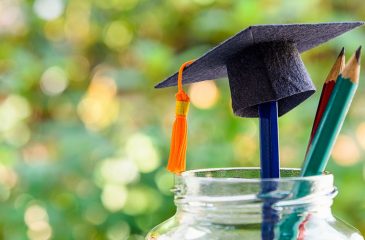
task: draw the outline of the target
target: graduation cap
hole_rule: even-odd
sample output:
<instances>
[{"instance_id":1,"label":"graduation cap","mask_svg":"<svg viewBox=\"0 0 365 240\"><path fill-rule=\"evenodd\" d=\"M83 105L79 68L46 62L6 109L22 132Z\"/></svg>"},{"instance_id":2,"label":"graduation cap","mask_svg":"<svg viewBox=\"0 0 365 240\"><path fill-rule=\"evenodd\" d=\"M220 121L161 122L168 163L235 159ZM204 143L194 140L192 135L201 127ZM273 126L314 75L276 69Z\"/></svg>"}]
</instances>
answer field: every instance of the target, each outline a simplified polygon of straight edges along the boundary
<instances>
[{"instance_id":1,"label":"graduation cap","mask_svg":"<svg viewBox=\"0 0 365 240\"><path fill-rule=\"evenodd\" d=\"M181 66L179 72L155 86L159 88L178 85L178 92L176 96L176 117L173 128L170 154L167 169L178 174L185 170L187 137L187 126L186 119L189 103L189 98L182 88L183 84L215 79L228 76L232 100L232 107L235 114L242 117L260 117L260 143L261 177L268 178L279 177L279 162L278 127L277 118L294 108L315 92L315 88L300 57L300 53L327 41L363 24L362 22L343 22L339 23L299 24L275 25L263 25L251 26L220 44L195 61L187 62Z\"/></svg>"},{"instance_id":2,"label":"graduation cap","mask_svg":"<svg viewBox=\"0 0 365 240\"><path fill-rule=\"evenodd\" d=\"M262 25L250 26L222 43L199 58L186 68L183 73L183 84L192 83L207 80L211 80L228 76L232 100L232 107L235 114L242 117L259 117L258 106L264 102L278 101L278 115L281 116L297 106L315 92L315 88L300 57L300 53L306 51L363 24L363 22L340 22L338 23L300 24ZM177 85L177 72L164 81L156 85L156 89Z\"/></svg>"}]
</instances>

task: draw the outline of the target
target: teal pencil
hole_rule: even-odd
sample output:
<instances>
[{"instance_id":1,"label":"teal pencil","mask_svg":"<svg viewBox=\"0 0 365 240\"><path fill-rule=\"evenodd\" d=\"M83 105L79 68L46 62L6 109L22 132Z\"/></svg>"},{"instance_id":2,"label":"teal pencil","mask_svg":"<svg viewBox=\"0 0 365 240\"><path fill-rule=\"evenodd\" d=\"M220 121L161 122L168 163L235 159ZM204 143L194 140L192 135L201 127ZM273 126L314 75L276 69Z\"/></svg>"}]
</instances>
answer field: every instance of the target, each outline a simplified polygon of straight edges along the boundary
<instances>
[{"instance_id":1,"label":"teal pencil","mask_svg":"<svg viewBox=\"0 0 365 240\"><path fill-rule=\"evenodd\" d=\"M301 174L303 176L307 176L320 175L324 171L332 150L333 146L341 128L357 88L358 84L360 68L360 62L361 46L348 62L343 71L338 77L336 83L317 131L313 139L313 143L310 147L305 159Z\"/></svg>"}]
</instances>

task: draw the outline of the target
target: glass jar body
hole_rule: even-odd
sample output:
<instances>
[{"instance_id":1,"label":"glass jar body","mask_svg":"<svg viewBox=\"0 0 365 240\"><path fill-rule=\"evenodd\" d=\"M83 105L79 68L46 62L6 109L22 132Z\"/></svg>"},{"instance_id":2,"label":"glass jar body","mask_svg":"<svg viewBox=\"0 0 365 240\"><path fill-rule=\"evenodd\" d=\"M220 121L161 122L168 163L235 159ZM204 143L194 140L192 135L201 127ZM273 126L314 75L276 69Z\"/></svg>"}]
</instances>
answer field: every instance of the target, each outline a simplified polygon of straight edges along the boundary
<instances>
[{"instance_id":1,"label":"glass jar body","mask_svg":"<svg viewBox=\"0 0 365 240\"><path fill-rule=\"evenodd\" d=\"M344 223L333 217L330 207L332 203L332 198L336 195L332 175L326 175L306 178L290 177L300 172L293 170L282 170L282 178L274 180L267 180L263 183L260 179L255 179L259 174L259 169L238 168L240 169L218 169L189 171L176 178L175 193L175 202L177 206L176 214L171 218L157 226L148 233L146 240L233 240L244 239L255 240L263 239L272 240L276 239L285 240L297 239L302 240L364 240L356 229ZM303 183L309 189L306 194L299 195L295 193L299 186L304 187Z\"/></svg>"},{"instance_id":2,"label":"glass jar body","mask_svg":"<svg viewBox=\"0 0 365 240\"><path fill-rule=\"evenodd\" d=\"M273 239L277 239L284 240L288 239L309 240L363 240L363 238L356 229L342 222L331 216L322 216L312 215L309 220L305 220L305 227L303 232L297 231L300 233L295 237L275 236L272 238L263 238L261 230L262 225L261 222L254 223L232 224L218 224L207 221L194 220L196 219L190 217L190 221L181 221L181 217L178 212L176 215L154 228L146 237L147 240L175 240L179 239L184 240L231 240L246 239L250 240Z\"/></svg>"}]
</instances>

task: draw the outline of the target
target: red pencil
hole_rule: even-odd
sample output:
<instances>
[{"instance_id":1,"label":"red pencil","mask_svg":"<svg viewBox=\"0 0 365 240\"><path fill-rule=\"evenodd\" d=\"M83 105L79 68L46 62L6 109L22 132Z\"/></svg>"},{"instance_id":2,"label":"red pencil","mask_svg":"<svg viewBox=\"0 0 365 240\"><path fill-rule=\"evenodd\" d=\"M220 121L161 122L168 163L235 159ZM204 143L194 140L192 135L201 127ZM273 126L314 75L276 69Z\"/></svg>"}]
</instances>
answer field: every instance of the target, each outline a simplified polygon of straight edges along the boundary
<instances>
[{"instance_id":1,"label":"red pencil","mask_svg":"<svg viewBox=\"0 0 365 240\"><path fill-rule=\"evenodd\" d=\"M317 129L321 120L323 114L325 110L329 99L336 82L336 80L338 76L342 71L345 65L345 60L344 49L343 47L336 61L327 77L322 89L321 95L318 106L313 125L309 141L307 148L307 153L310 146Z\"/></svg>"}]
</instances>

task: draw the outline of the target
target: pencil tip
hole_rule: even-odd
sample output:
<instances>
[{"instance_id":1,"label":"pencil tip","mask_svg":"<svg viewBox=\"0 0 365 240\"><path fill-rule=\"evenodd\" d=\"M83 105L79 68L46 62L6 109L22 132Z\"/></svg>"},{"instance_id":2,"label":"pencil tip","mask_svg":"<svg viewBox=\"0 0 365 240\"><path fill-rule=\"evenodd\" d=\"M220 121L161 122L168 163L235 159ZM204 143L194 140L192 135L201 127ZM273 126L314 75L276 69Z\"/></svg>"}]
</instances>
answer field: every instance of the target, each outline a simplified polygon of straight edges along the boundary
<instances>
[{"instance_id":1,"label":"pencil tip","mask_svg":"<svg viewBox=\"0 0 365 240\"><path fill-rule=\"evenodd\" d=\"M361 49L361 45L352 56L348 63L346 65L342 73L342 77L350 79L350 81L355 82L353 83L358 83L359 79L360 65Z\"/></svg>"},{"instance_id":2,"label":"pencil tip","mask_svg":"<svg viewBox=\"0 0 365 240\"><path fill-rule=\"evenodd\" d=\"M361 49L362 47L361 46L357 49L356 54L356 59L358 63L360 61Z\"/></svg>"},{"instance_id":3,"label":"pencil tip","mask_svg":"<svg viewBox=\"0 0 365 240\"><path fill-rule=\"evenodd\" d=\"M336 80L338 76L343 70L346 64L345 63L345 54L344 56L345 51L344 46L341 50L340 54L338 56L327 77L325 82L327 83L331 81L336 81Z\"/></svg>"},{"instance_id":4,"label":"pencil tip","mask_svg":"<svg viewBox=\"0 0 365 240\"><path fill-rule=\"evenodd\" d=\"M343 56L345 52L345 48L343 47L339 55L339 57L342 57Z\"/></svg>"}]
</instances>

